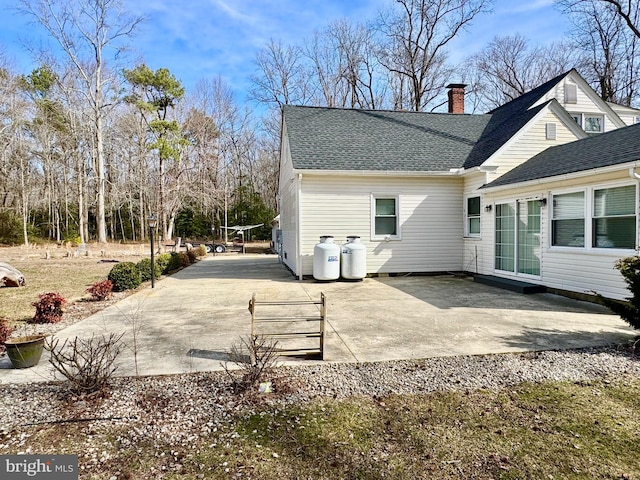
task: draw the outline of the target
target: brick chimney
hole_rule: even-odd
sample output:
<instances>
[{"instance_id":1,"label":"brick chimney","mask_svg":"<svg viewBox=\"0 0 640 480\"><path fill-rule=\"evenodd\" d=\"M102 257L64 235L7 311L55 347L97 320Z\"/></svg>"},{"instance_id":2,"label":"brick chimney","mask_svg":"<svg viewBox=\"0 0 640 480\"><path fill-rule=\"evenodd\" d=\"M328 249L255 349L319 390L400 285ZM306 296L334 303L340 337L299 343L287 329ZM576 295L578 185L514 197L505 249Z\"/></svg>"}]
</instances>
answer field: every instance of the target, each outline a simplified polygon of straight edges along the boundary
<instances>
[{"instance_id":1,"label":"brick chimney","mask_svg":"<svg viewBox=\"0 0 640 480\"><path fill-rule=\"evenodd\" d=\"M446 86L447 89L449 89L448 96L448 113L459 114L464 114L464 108L465 90L466 84L453 84L453 83Z\"/></svg>"}]
</instances>

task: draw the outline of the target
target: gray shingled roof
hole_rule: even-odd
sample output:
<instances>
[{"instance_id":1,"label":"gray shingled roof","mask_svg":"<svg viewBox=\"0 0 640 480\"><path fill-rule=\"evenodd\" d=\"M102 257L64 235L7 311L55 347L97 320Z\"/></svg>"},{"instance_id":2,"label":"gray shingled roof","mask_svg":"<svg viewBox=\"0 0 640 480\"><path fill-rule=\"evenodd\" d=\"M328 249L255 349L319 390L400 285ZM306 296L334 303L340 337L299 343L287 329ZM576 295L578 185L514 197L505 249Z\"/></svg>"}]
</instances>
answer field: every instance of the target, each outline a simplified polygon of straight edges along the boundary
<instances>
[{"instance_id":1,"label":"gray shingled roof","mask_svg":"<svg viewBox=\"0 0 640 480\"><path fill-rule=\"evenodd\" d=\"M302 170L409 171L447 171L451 169L476 167L481 165L552 101L531 108L547 92L572 71L562 74L516 99L484 115L470 115L393 111L381 111L292 106L284 106L283 110L294 168Z\"/></svg>"},{"instance_id":2,"label":"gray shingled roof","mask_svg":"<svg viewBox=\"0 0 640 480\"><path fill-rule=\"evenodd\" d=\"M490 119L491 115L471 115L393 111L379 111L291 106L284 106L283 110L294 168L318 170L431 171L444 171L462 167L479 140Z\"/></svg>"},{"instance_id":3,"label":"gray shingled roof","mask_svg":"<svg viewBox=\"0 0 640 480\"><path fill-rule=\"evenodd\" d=\"M515 168L482 188L488 188L547 178L599 168L636 161L640 161L640 123L593 136L566 144L549 148L533 157L523 164Z\"/></svg>"}]
</instances>

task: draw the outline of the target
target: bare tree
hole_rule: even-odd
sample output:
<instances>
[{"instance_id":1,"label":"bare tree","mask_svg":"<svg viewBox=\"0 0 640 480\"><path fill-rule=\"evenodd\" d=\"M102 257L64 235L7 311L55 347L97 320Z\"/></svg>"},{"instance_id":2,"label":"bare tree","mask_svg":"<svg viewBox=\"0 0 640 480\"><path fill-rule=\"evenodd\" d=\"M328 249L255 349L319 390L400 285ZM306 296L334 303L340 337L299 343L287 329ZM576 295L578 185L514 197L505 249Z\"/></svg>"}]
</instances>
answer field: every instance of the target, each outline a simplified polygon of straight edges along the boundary
<instances>
[{"instance_id":1,"label":"bare tree","mask_svg":"<svg viewBox=\"0 0 640 480\"><path fill-rule=\"evenodd\" d=\"M483 50L467 59L464 66L465 80L470 86L467 96L471 105L475 104L475 108L490 110L516 98L548 80L574 67L576 58L568 42L554 42L546 46L530 46L526 38L517 34L512 36L495 37Z\"/></svg>"},{"instance_id":2,"label":"bare tree","mask_svg":"<svg viewBox=\"0 0 640 480\"><path fill-rule=\"evenodd\" d=\"M419 111L425 110L443 91L444 85L450 80L453 70L447 63L447 55L446 48L450 41L478 15L487 10L490 0L396 0L396 9L380 15L379 29L385 38L379 53L380 61L395 78L395 90L394 107Z\"/></svg>"},{"instance_id":3,"label":"bare tree","mask_svg":"<svg viewBox=\"0 0 640 480\"><path fill-rule=\"evenodd\" d=\"M625 2L618 0L600 0L603 2L613 6L617 14L624 21L635 37L640 38L640 2L637 0L628 0Z\"/></svg>"},{"instance_id":4,"label":"bare tree","mask_svg":"<svg viewBox=\"0 0 640 480\"><path fill-rule=\"evenodd\" d=\"M255 86L250 92L253 99L263 104L279 107L286 104L305 104L311 96L308 79L308 73L305 67L301 48L293 46L286 46L271 39L267 46L257 54L255 62L259 73L250 77Z\"/></svg>"},{"instance_id":5,"label":"bare tree","mask_svg":"<svg viewBox=\"0 0 640 480\"><path fill-rule=\"evenodd\" d=\"M96 217L98 242L107 241L105 205L105 191L106 187L103 126L104 112L110 101L105 95L105 90L109 87L105 73L105 52L108 47L115 50L114 58L123 48L119 42L132 34L142 19L131 17L125 12L121 3L117 0L78 0L71 2L64 0L20 0L22 7L19 11L31 17L46 29L75 67L78 74L84 85L83 93L86 101L91 106L94 143L91 156L93 160L97 177L97 208Z\"/></svg>"},{"instance_id":6,"label":"bare tree","mask_svg":"<svg viewBox=\"0 0 640 480\"><path fill-rule=\"evenodd\" d=\"M384 100L386 78L375 55L376 48L372 30L363 25L354 24L344 19L333 22L325 29L319 32L315 32L311 39L305 42L304 53L310 63L309 71L310 82L315 85L316 97L312 103L325 106L375 109L380 107Z\"/></svg>"},{"instance_id":7,"label":"bare tree","mask_svg":"<svg viewBox=\"0 0 640 480\"><path fill-rule=\"evenodd\" d=\"M573 24L571 35L575 49L583 54L583 74L604 100L630 106L638 97L640 74L640 36L636 35L637 28L626 28L639 20L638 1L630 1L623 5L619 2L604 0L559 0L559 4L570 17Z\"/></svg>"}]
</instances>

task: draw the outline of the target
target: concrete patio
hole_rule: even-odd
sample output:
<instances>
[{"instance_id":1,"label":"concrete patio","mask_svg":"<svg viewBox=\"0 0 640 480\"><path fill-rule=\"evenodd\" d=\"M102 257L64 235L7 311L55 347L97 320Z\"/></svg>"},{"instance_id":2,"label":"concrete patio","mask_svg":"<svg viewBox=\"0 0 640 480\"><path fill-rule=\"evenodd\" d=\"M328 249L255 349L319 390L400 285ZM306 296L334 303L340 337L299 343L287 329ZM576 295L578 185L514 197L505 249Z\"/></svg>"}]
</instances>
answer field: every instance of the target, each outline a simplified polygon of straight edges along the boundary
<instances>
[{"instance_id":1,"label":"concrete patio","mask_svg":"<svg viewBox=\"0 0 640 480\"><path fill-rule=\"evenodd\" d=\"M324 291L328 300L328 319L325 346L325 362L366 362L422 358L438 356L485 354L571 348L612 344L633 339L637 333L616 316L600 306L549 294L523 295L476 283L472 279L449 276L408 276L368 278L363 281L320 283L313 280L297 281L273 255L221 255L211 256L171 276L158 281L154 290L149 287L94 315L59 332L56 336L61 339L124 332L123 340L127 345L119 358L118 376L136 375L135 351L137 355L137 371L139 375L173 374L221 369L230 347L250 333L250 314L247 307L253 293L263 300L317 300ZM45 353L38 366L23 370L13 370L7 357L0 358L0 383L50 380L54 376ZM283 360L282 364L309 363L313 360ZM133 348L134 329L137 347Z\"/></svg>"}]
</instances>

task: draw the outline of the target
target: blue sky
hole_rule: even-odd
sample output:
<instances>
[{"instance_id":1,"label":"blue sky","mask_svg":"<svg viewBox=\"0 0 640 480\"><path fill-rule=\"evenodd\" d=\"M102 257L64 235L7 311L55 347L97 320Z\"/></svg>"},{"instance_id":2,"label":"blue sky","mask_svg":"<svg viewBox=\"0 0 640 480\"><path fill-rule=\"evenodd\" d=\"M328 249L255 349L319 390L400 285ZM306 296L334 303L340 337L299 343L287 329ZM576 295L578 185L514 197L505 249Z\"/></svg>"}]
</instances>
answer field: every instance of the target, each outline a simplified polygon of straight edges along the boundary
<instances>
[{"instance_id":1,"label":"blue sky","mask_svg":"<svg viewBox=\"0 0 640 480\"><path fill-rule=\"evenodd\" d=\"M380 9L392 4L392 0L124 0L133 13L148 17L133 42L137 56L154 69L166 67L190 90L198 80L221 75L234 91L237 100L244 103L255 66L253 61L257 52L272 38L287 44L300 43L302 38L310 36L314 30L322 28L334 20L345 17L357 20L373 20ZM507 0L495 0L493 12L477 18L473 25L456 39L449 50L454 60L459 60L483 47L496 35L521 33L533 42L544 43L559 39L568 28L567 20L554 8L552 0L511 1ZM28 72L35 66L23 46L24 39L47 42L46 38L36 26L28 24L27 19L11 10L16 4L16 0L0 0L0 13L3 23L0 33L0 49L11 59L18 70Z\"/></svg>"}]
</instances>

